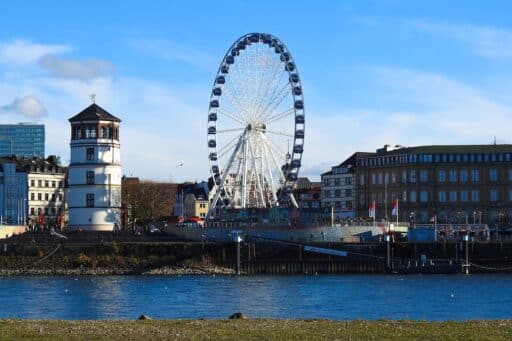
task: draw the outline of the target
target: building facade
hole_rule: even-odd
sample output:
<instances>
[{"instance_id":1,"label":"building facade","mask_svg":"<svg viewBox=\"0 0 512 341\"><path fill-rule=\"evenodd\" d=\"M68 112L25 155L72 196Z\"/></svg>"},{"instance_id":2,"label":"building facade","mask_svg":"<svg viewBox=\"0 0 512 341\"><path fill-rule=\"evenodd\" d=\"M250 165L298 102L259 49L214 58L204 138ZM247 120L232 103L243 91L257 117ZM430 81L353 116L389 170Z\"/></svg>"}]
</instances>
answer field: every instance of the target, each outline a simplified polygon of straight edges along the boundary
<instances>
[{"instance_id":1,"label":"building facade","mask_svg":"<svg viewBox=\"0 0 512 341\"><path fill-rule=\"evenodd\" d=\"M375 152L357 157L354 178L356 185L356 214L361 217L367 217L370 203L376 202L376 220L391 219L392 204L394 200L398 199L398 220L403 221L429 222L435 217L438 222L479 222L491 224L510 223L512 216L512 145L449 145L406 147L387 145Z\"/></svg>"},{"instance_id":2,"label":"building facade","mask_svg":"<svg viewBox=\"0 0 512 341\"><path fill-rule=\"evenodd\" d=\"M314 182L305 177L298 177L293 193L299 207L302 208L317 209L321 207L321 182Z\"/></svg>"},{"instance_id":3,"label":"building facade","mask_svg":"<svg viewBox=\"0 0 512 341\"><path fill-rule=\"evenodd\" d=\"M18 169L16 162L13 158L2 158L0 161L0 224L21 225L26 221L27 213L27 178L26 174Z\"/></svg>"},{"instance_id":4,"label":"building facade","mask_svg":"<svg viewBox=\"0 0 512 341\"><path fill-rule=\"evenodd\" d=\"M57 156L50 156L45 159L35 157L29 158L19 158L15 156L0 158L0 214L5 223L17 225L28 225L42 227L49 226L54 227L63 225L65 212L64 184L66 173L66 168L59 165Z\"/></svg>"},{"instance_id":5,"label":"building facade","mask_svg":"<svg viewBox=\"0 0 512 341\"><path fill-rule=\"evenodd\" d=\"M112 115L98 105L94 103L68 120L71 125L71 158L69 167L68 186L69 228L93 231L111 231L120 227L121 211L121 169L119 134L120 119Z\"/></svg>"},{"instance_id":6,"label":"building facade","mask_svg":"<svg viewBox=\"0 0 512 341\"><path fill-rule=\"evenodd\" d=\"M355 199L356 196L354 175L356 162L357 158L367 154L368 153L356 153L338 165L334 166L327 172L321 174L321 203L322 207L332 207L336 215L341 218L347 217L351 218L354 217Z\"/></svg>"},{"instance_id":7,"label":"building facade","mask_svg":"<svg viewBox=\"0 0 512 341\"><path fill-rule=\"evenodd\" d=\"M26 174L28 192L27 195L27 212L28 219L26 223L35 227L63 227L65 222L66 206L65 195L65 180L67 168L59 165L55 156L50 156L45 159L35 158L19 160L19 165Z\"/></svg>"},{"instance_id":8,"label":"building facade","mask_svg":"<svg viewBox=\"0 0 512 341\"><path fill-rule=\"evenodd\" d=\"M19 157L32 157L45 158L45 128L43 124L29 123L20 123L16 124L0 124L0 157L15 155Z\"/></svg>"}]
</instances>

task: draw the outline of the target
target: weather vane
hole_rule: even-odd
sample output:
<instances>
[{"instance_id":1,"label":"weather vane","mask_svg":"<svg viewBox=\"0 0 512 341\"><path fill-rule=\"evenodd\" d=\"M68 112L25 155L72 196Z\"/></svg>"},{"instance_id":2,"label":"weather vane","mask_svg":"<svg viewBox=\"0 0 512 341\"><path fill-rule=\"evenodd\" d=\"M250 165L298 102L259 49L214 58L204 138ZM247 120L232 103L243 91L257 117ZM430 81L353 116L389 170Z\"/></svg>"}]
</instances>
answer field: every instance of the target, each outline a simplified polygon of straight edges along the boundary
<instances>
[{"instance_id":1,"label":"weather vane","mask_svg":"<svg viewBox=\"0 0 512 341\"><path fill-rule=\"evenodd\" d=\"M93 103L95 103L96 94L94 93L93 93L89 95L90 98Z\"/></svg>"}]
</instances>

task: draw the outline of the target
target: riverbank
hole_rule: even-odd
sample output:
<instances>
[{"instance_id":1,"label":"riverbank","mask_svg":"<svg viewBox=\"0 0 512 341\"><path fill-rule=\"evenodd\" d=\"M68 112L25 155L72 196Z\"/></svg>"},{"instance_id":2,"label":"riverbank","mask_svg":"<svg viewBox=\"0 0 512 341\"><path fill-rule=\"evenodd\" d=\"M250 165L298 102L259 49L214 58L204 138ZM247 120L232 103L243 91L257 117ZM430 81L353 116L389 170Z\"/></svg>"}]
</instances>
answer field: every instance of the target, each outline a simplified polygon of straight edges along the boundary
<instances>
[{"instance_id":1,"label":"riverbank","mask_svg":"<svg viewBox=\"0 0 512 341\"><path fill-rule=\"evenodd\" d=\"M135 339L174 339L197 340L209 339L252 340L268 339L277 340L299 339L304 340L344 339L357 340L377 339L382 340L409 340L413 339L432 340L440 339L469 340L512 340L512 320L453 322L397 321L343 321L321 320L282 320L250 319L248 320L156 320L134 321L45 321L23 320L0 320L0 333L2 339L35 339L39 340L62 339L97 339L112 340Z\"/></svg>"},{"instance_id":2,"label":"riverbank","mask_svg":"<svg viewBox=\"0 0 512 341\"><path fill-rule=\"evenodd\" d=\"M17 276L98 276L121 275L169 276L198 275L233 275L236 273L233 269L216 266L207 265L197 266L167 266L149 269L131 268L89 268L85 267L71 268L32 268L10 269L0 269L0 277Z\"/></svg>"}]
</instances>

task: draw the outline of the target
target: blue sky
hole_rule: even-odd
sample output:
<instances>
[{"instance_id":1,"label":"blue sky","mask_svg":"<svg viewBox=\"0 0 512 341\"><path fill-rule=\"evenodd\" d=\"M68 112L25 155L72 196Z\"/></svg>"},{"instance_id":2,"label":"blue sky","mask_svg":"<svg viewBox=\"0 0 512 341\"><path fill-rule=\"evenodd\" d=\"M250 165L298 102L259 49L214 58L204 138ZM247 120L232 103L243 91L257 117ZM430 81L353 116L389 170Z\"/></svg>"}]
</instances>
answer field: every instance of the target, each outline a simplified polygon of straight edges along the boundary
<instances>
[{"instance_id":1,"label":"blue sky","mask_svg":"<svg viewBox=\"0 0 512 341\"><path fill-rule=\"evenodd\" d=\"M269 32L283 40L294 56L303 82L307 120L305 148L301 173L314 178L355 151L371 151L387 143L401 145L491 143L495 136L498 143L512 143L510 128L512 124L512 5L508 2L446 1L410 2L388 1L262 1L254 2L230 1L201 2L155 1L96 1L80 2L58 1L23 3L4 0L0 5L0 122L41 121L47 125L47 154L59 154L65 162L69 159L69 132L67 119L91 103L88 95L95 92L98 104L123 120L121 138L124 173L147 179L180 181L205 179L208 175L205 127L211 83L224 53L237 38L248 32Z\"/></svg>"}]
</instances>

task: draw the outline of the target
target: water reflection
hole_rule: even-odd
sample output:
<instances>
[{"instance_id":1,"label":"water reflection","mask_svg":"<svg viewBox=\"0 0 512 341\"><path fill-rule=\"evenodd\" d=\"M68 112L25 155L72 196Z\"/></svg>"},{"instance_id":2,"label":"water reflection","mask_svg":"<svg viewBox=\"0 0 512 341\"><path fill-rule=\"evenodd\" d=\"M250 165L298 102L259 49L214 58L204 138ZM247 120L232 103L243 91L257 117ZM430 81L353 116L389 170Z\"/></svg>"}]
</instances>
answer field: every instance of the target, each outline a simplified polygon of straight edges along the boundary
<instances>
[{"instance_id":1,"label":"water reflection","mask_svg":"<svg viewBox=\"0 0 512 341\"><path fill-rule=\"evenodd\" d=\"M399 319L453 320L511 318L508 308L512 303L512 277L504 275L398 276L358 275L341 276L283 276L223 277L219 276L175 277L119 276L89 277L0 277L0 318L55 319L133 319L143 313L155 318L224 318L239 310L251 317L280 318L378 319L382 318Z\"/></svg>"}]
</instances>

